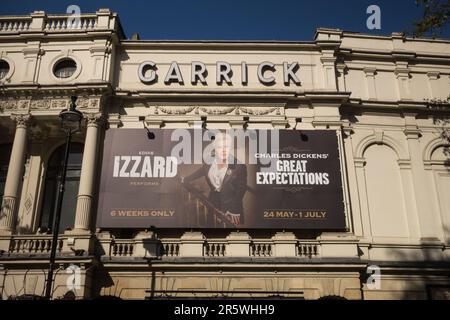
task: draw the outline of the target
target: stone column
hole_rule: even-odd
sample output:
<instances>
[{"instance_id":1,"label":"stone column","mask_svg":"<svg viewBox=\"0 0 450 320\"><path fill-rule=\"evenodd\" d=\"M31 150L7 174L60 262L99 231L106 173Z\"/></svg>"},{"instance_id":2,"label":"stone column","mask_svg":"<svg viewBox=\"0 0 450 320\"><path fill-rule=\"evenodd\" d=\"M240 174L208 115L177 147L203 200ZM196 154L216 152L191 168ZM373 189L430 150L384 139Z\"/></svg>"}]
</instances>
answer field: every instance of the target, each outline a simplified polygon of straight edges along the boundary
<instances>
[{"instance_id":1,"label":"stone column","mask_svg":"<svg viewBox=\"0 0 450 320\"><path fill-rule=\"evenodd\" d=\"M24 163L26 154L27 138L27 130L29 121L31 117L29 114L14 114L10 117L16 122L16 129L8 170L2 206L1 205L0 220L0 233L6 234L10 234L13 232L14 224L14 218L19 202L19 191L24 170Z\"/></svg>"},{"instance_id":2,"label":"stone column","mask_svg":"<svg viewBox=\"0 0 450 320\"><path fill-rule=\"evenodd\" d=\"M87 122L87 127L81 173L79 189L77 200L77 206L76 210L74 232L89 232L91 217L91 209L93 200L95 183L98 146L98 138L102 124L103 116L99 113L89 113L85 115Z\"/></svg>"}]
</instances>

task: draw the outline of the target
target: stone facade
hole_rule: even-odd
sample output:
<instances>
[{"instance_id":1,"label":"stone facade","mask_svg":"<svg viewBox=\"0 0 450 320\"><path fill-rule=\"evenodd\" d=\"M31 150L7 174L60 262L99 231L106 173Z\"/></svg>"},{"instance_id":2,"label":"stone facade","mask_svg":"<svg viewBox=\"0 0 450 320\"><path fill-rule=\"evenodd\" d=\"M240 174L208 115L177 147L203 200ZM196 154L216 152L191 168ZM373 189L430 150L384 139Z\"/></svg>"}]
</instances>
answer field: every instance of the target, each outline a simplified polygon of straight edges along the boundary
<instances>
[{"instance_id":1,"label":"stone facade","mask_svg":"<svg viewBox=\"0 0 450 320\"><path fill-rule=\"evenodd\" d=\"M79 266L80 286L74 290L78 298L109 296L140 299L163 294L174 296L217 296L217 290L230 297L279 295L312 299L333 295L353 299L449 298L450 222L450 143L450 40L409 38L400 33L384 36L367 35L332 29L318 29L312 42L274 42L154 41L125 39L117 14L101 8L97 13L81 15L81 25L74 27L67 23L67 16L35 12L27 16L0 16L0 59L8 62L9 70L0 81L0 144L12 144L0 219L0 293L3 299L24 294L43 295L52 236L38 229L48 160L53 150L64 143L57 114L68 106L71 95L78 95L78 108L88 120L73 140L85 143L74 226L59 237L57 261L60 266L56 273L53 297L60 297L67 292L67 267L72 264ZM123 232L96 229L95 222L103 132L109 128L142 128L142 120L150 128L265 128L337 130L339 137L347 230L343 232L299 232L238 230L227 233L207 231L175 230L168 231L138 230ZM151 83L142 82L137 75L142 61L156 61L158 79ZM76 62L76 70L70 77L61 79L53 74L55 63L68 57ZM192 61L201 61L208 71L205 83L191 81ZM233 81L217 81L219 61L225 61L233 71ZM165 83L164 78L176 60L184 83ZM381 269L381 287L371 288L368 267L374 265ZM259 77L259 66L266 61L274 63L274 71L266 72L265 77L274 76L268 84ZM298 62L297 80L286 78L285 62Z\"/></svg>"}]
</instances>

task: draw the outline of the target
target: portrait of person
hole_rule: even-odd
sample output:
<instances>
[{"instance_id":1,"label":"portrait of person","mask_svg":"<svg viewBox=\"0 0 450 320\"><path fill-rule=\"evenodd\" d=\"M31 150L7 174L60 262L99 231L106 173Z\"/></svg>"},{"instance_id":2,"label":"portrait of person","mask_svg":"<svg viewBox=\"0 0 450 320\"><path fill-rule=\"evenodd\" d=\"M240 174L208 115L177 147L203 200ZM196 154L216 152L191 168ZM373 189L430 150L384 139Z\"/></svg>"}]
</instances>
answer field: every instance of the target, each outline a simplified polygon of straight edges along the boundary
<instances>
[{"instance_id":1,"label":"portrait of person","mask_svg":"<svg viewBox=\"0 0 450 320\"><path fill-rule=\"evenodd\" d=\"M226 219L236 226L244 224L243 198L247 190L247 168L245 164L239 163L237 159L233 156L232 148L233 148L232 137L228 134L224 132L220 132L215 135L213 142L212 160L210 164L204 164L198 169L191 174L182 179L183 183L188 184L198 179L205 179L209 188L208 200L217 210L221 212Z\"/></svg>"}]
</instances>

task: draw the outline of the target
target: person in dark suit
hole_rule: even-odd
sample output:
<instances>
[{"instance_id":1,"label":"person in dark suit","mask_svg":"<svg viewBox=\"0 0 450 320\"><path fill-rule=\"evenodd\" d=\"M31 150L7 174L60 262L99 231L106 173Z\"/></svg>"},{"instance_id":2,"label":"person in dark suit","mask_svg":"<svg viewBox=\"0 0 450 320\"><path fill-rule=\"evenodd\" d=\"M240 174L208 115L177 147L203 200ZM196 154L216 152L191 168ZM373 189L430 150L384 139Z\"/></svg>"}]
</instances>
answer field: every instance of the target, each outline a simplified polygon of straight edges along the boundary
<instances>
[{"instance_id":1,"label":"person in dark suit","mask_svg":"<svg viewBox=\"0 0 450 320\"><path fill-rule=\"evenodd\" d=\"M231 156L232 141L230 136L226 133L220 132L215 137L213 144L213 154L214 158L211 164L205 164L200 168L187 177L183 178L183 183L189 183L200 178L204 177L206 180L210 189L208 200L219 210L224 213L226 218L236 226L244 223L243 200L247 187L247 169L245 164L236 163L237 161Z\"/></svg>"}]
</instances>

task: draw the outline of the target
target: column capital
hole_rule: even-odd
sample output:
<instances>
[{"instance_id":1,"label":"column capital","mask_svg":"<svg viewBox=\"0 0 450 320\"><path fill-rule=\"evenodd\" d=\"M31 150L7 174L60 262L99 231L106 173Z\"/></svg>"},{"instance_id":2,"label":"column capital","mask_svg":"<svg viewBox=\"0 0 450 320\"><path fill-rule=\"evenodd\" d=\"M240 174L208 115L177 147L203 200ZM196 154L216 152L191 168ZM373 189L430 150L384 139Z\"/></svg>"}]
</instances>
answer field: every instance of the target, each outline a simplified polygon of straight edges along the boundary
<instances>
[{"instance_id":1,"label":"column capital","mask_svg":"<svg viewBox=\"0 0 450 320\"><path fill-rule=\"evenodd\" d=\"M352 124L350 121L343 120L341 125L342 131L343 132L345 136L343 137L348 137L355 133L354 132Z\"/></svg>"},{"instance_id":2,"label":"column capital","mask_svg":"<svg viewBox=\"0 0 450 320\"><path fill-rule=\"evenodd\" d=\"M346 69L348 69L347 65L343 62L337 62L336 65L336 69L339 70L337 71L341 73L345 72Z\"/></svg>"},{"instance_id":3,"label":"column capital","mask_svg":"<svg viewBox=\"0 0 450 320\"><path fill-rule=\"evenodd\" d=\"M229 120L229 124L232 129L244 129L247 123L247 121L243 120Z\"/></svg>"},{"instance_id":4,"label":"column capital","mask_svg":"<svg viewBox=\"0 0 450 320\"><path fill-rule=\"evenodd\" d=\"M395 74L397 78L408 78L410 75L411 70L409 68L405 67L397 67L396 69L395 67L394 74Z\"/></svg>"},{"instance_id":5,"label":"column capital","mask_svg":"<svg viewBox=\"0 0 450 320\"><path fill-rule=\"evenodd\" d=\"M336 60L336 57L329 55L325 55L320 58L321 62L325 65L330 65L330 66L335 64Z\"/></svg>"},{"instance_id":6,"label":"column capital","mask_svg":"<svg viewBox=\"0 0 450 320\"><path fill-rule=\"evenodd\" d=\"M278 120L272 120L271 123L274 129L285 129L289 124L288 120L286 119L282 119Z\"/></svg>"},{"instance_id":7,"label":"column capital","mask_svg":"<svg viewBox=\"0 0 450 320\"><path fill-rule=\"evenodd\" d=\"M19 128L25 128L28 126L31 119L31 115L29 113L25 114L21 113L14 113L11 115L11 119L16 122L16 127Z\"/></svg>"},{"instance_id":8,"label":"column capital","mask_svg":"<svg viewBox=\"0 0 450 320\"><path fill-rule=\"evenodd\" d=\"M368 76L372 76L372 77L376 75L377 69L374 67L364 67L363 70L364 74L365 72L366 77Z\"/></svg>"},{"instance_id":9,"label":"column capital","mask_svg":"<svg viewBox=\"0 0 450 320\"><path fill-rule=\"evenodd\" d=\"M206 124L206 121L199 119L197 120L188 120L188 124L190 128L199 129L205 128Z\"/></svg>"},{"instance_id":10,"label":"column capital","mask_svg":"<svg viewBox=\"0 0 450 320\"><path fill-rule=\"evenodd\" d=\"M99 113L89 112L83 114L86 120L88 128L89 127L95 126L96 127L101 126L105 123L105 119L103 115L104 114Z\"/></svg>"},{"instance_id":11,"label":"column capital","mask_svg":"<svg viewBox=\"0 0 450 320\"><path fill-rule=\"evenodd\" d=\"M21 50L24 56L24 58L34 58L37 56L41 56L45 54L45 50L41 48L25 48Z\"/></svg>"},{"instance_id":12,"label":"column capital","mask_svg":"<svg viewBox=\"0 0 450 320\"><path fill-rule=\"evenodd\" d=\"M152 118L148 116L146 117L145 118L145 124L147 128L151 128L156 129L160 128L164 125L164 121L160 119L158 119Z\"/></svg>"},{"instance_id":13,"label":"column capital","mask_svg":"<svg viewBox=\"0 0 450 320\"><path fill-rule=\"evenodd\" d=\"M112 128L118 128L122 126L123 124L120 117L120 114L110 114L108 115L108 119L109 127Z\"/></svg>"},{"instance_id":14,"label":"column capital","mask_svg":"<svg viewBox=\"0 0 450 320\"><path fill-rule=\"evenodd\" d=\"M438 71L430 71L426 73L428 74L427 75L430 80L435 80L439 79L440 75L440 72Z\"/></svg>"}]
</instances>

